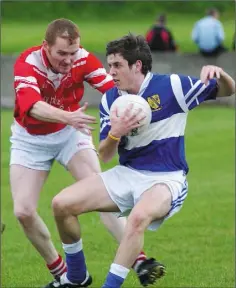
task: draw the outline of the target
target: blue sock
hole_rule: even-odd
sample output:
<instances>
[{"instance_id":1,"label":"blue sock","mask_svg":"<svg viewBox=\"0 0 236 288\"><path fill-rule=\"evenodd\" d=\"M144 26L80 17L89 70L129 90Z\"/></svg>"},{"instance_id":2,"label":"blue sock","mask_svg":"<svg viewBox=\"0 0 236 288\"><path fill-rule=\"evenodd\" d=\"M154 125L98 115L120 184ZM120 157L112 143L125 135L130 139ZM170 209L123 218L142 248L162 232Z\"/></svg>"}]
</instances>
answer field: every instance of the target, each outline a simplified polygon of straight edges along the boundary
<instances>
[{"instance_id":1,"label":"blue sock","mask_svg":"<svg viewBox=\"0 0 236 288\"><path fill-rule=\"evenodd\" d=\"M124 278L121 277L110 272L109 272L107 276L106 280L103 286L101 287L104 288L120 288L124 281Z\"/></svg>"},{"instance_id":2,"label":"blue sock","mask_svg":"<svg viewBox=\"0 0 236 288\"><path fill-rule=\"evenodd\" d=\"M66 256L67 271L67 275L66 275L68 280L73 283L80 283L84 281L86 277L86 271L87 271L84 254L82 248L82 238L79 242L72 244L63 244L63 246Z\"/></svg>"},{"instance_id":3,"label":"blue sock","mask_svg":"<svg viewBox=\"0 0 236 288\"><path fill-rule=\"evenodd\" d=\"M108 274L105 282L102 288L120 288L129 272L129 269L126 268L120 265L113 263Z\"/></svg>"}]
</instances>

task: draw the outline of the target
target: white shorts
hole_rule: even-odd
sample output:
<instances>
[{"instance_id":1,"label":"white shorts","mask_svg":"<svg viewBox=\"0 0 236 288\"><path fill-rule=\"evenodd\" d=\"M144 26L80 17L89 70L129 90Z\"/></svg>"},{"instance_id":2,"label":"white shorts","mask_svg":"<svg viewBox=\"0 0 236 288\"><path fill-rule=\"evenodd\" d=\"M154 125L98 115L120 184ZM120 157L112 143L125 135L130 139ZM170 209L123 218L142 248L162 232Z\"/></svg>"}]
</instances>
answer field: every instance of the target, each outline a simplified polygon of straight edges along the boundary
<instances>
[{"instance_id":1,"label":"white shorts","mask_svg":"<svg viewBox=\"0 0 236 288\"><path fill-rule=\"evenodd\" d=\"M120 216L127 216L135 205L139 200L141 196L144 192L152 187L156 184L164 183L168 186L172 195L172 199L171 208L168 214L163 219L152 222L148 229L151 230L156 230L162 223L166 219L170 217L180 210L187 195L188 187L187 181L185 175L183 171L169 172L160 172L140 171L124 166L119 165L107 171L100 173L100 175L109 194L111 198L117 205L121 212Z\"/></svg>"},{"instance_id":2,"label":"white shorts","mask_svg":"<svg viewBox=\"0 0 236 288\"><path fill-rule=\"evenodd\" d=\"M61 164L66 168L68 163L73 156L79 151L85 149L95 149L92 140L91 136L78 131L71 126L67 126L61 130L57 132L44 135L32 135L27 132L26 129L21 126L15 121L11 128L12 132L12 136L10 138L11 146L10 165L14 164L18 164L23 166L29 168L37 170L44 170L49 171L51 167L54 160L58 161Z\"/></svg>"}]
</instances>

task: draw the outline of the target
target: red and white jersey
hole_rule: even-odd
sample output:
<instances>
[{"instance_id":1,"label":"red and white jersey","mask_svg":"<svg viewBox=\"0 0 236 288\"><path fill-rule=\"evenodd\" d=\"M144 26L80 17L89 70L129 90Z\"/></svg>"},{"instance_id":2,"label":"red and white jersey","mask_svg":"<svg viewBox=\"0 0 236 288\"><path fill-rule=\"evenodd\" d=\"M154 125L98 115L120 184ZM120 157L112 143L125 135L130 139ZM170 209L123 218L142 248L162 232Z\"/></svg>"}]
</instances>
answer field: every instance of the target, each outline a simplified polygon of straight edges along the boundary
<instances>
[{"instance_id":1,"label":"red and white jersey","mask_svg":"<svg viewBox=\"0 0 236 288\"><path fill-rule=\"evenodd\" d=\"M15 105L14 116L17 122L22 126L31 134L49 134L60 130L65 127L65 124L40 121L30 116L29 111L36 102L40 101L44 101L57 108L69 111L74 111L79 108L79 103L83 96L84 92L84 81L88 82L89 84L102 93L104 93L115 85L112 78L106 71L101 62L92 54L81 47L77 52L75 61L70 72L66 75L54 73L50 68L46 54L42 46L38 46L25 50L18 58L14 66Z\"/></svg>"}]
</instances>

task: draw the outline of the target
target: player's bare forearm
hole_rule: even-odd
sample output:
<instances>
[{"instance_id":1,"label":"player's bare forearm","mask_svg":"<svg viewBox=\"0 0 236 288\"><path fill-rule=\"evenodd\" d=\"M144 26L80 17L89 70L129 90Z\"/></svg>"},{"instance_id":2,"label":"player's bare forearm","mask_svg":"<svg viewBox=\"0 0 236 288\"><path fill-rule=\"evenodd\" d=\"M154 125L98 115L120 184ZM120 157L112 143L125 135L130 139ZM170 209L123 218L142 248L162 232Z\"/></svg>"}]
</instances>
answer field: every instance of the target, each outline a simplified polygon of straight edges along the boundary
<instances>
[{"instance_id":1,"label":"player's bare forearm","mask_svg":"<svg viewBox=\"0 0 236 288\"><path fill-rule=\"evenodd\" d=\"M216 81L218 81L219 89L217 95L217 97L221 97L230 96L234 94L235 94L235 82L231 76L227 73L224 71L222 71L220 77L221 78Z\"/></svg>"},{"instance_id":2,"label":"player's bare forearm","mask_svg":"<svg viewBox=\"0 0 236 288\"><path fill-rule=\"evenodd\" d=\"M67 124L68 122L69 112L62 110L51 105L43 101L39 101L34 104L29 113L30 115L31 116L39 120L44 121L51 122L62 123Z\"/></svg>"},{"instance_id":3,"label":"player's bare forearm","mask_svg":"<svg viewBox=\"0 0 236 288\"><path fill-rule=\"evenodd\" d=\"M108 162L113 158L117 151L119 143L120 142L112 139L108 136L105 140L103 140L100 142L98 151L99 153L99 157L104 163Z\"/></svg>"}]
</instances>

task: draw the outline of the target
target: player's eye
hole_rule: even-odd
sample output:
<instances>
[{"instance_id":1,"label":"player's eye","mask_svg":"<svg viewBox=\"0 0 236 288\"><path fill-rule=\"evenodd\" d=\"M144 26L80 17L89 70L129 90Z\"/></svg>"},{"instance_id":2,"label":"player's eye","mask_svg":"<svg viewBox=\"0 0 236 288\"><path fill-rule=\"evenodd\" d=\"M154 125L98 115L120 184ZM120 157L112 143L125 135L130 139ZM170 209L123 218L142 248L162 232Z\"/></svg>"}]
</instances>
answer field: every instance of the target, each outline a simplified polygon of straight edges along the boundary
<instances>
[{"instance_id":1,"label":"player's eye","mask_svg":"<svg viewBox=\"0 0 236 288\"><path fill-rule=\"evenodd\" d=\"M121 66L120 63L115 63L114 66L115 68L119 68Z\"/></svg>"},{"instance_id":2,"label":"player's eye","mask_svg":"<svg viewBox=\"0 0 236 288\"><path fill-rule=\"evenodd\" d=\"M64 56L68 53L65 52L58 52L59 55Z\"/></svg>"}]
</instances>

